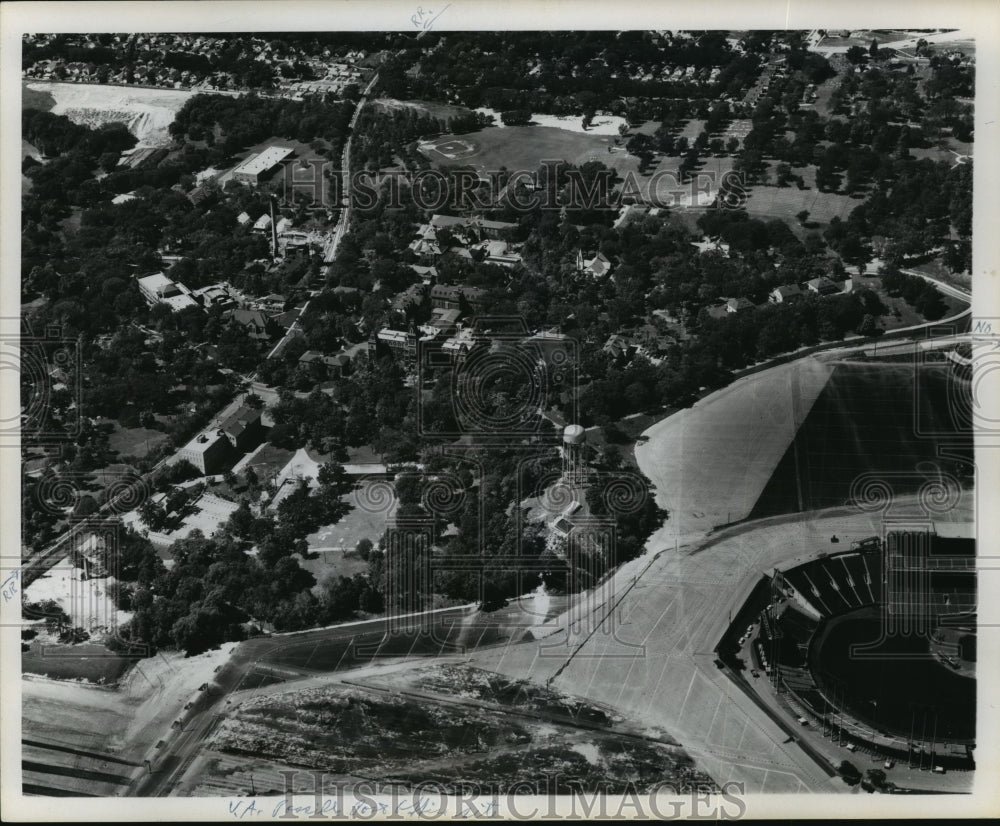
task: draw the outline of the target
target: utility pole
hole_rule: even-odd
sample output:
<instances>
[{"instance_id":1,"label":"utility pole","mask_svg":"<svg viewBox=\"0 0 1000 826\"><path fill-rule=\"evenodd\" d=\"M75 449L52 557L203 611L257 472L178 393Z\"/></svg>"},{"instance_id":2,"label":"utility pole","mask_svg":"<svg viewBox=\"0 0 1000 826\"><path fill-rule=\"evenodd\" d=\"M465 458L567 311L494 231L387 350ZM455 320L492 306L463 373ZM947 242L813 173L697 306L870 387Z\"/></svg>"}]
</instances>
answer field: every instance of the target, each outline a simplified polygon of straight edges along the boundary
<instances>
[{"instance_id":1,"label":"utility pole","mask_svg":"<svg viewBox=\"0 0 1000 826\"><path fill-rule=\"evenodd\" d=\"M921 741L920 760L919 769L923 770L924 745L926 741L927 708L925 707L921 710L923 711L922 728Z\"/></svg>"},{"instance_id":2,"label":"utility pole","mask_svg":"<svg viewBox=\"0 0 1000 826\"><path fill-rule=\"evenodd\" d=\"M932 771L936 763L936 733L938 713L936 708L934 711L934 721L932 738L930 750L930 767Z\"/></svg>"}]
</instances>

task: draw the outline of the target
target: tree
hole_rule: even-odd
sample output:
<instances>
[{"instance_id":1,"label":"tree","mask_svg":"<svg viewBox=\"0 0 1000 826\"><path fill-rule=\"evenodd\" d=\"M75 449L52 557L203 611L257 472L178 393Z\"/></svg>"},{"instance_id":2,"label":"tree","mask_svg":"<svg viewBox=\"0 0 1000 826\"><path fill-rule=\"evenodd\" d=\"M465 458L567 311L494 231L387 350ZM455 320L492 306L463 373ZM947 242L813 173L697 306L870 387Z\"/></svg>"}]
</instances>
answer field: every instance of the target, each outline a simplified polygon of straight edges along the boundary
<instances>
[{"instance_id":1,"label":"tree","mask_svg":"<svg viewBox=\"0 0 1000 826\"><path fill-rule=\"evenodd\" d=\"M532 115L532 111L525 109L515 109L501 112L501 120L504 125L512 126L513 125L526 125L530 123Z\"/></svg>"},{"instance_id":2,"label":"tree","mask_svg":"<svg viewBox=\"0 0 1000 826\"><path fill-rule=\"evenodd\" d=\"M800 224L800 225L805 226L808 220L810 212L804 209L796 213L796 217Z\"/></svg>"},{"instance_id":3,"label":"tree","mask_svg":"<svg viewBox=\"0 0 1000 826\"><path fill-rule=\"evenodd\" d=\"M867 52L863 47L855 45L850 47L847 51L845 55L848 61L855 65L865 62L867 56Z\"/></svg>"},{"instance_id":4,"label":"tree","mask_svg":"<svg viewBox=\"0 0 1000 826\"><path fill-rule=\"evenodd\" d=\"M860 770L846 759L839 764L838 771L845 783L853 786L860 782L862 776Z\"/></svg>"},{"instance_id":5,"label":"tree","mask_svg":"<svg viewBox=\"0 0 1000 826\"><path fill-rule=\"evenodd\" d=\"M158 531L163 528L165 521L165 514L163 508L155 503L151 499L147 499L140 507L138 513L140 521L152 531Z\"/></svg>"}]
</instances>

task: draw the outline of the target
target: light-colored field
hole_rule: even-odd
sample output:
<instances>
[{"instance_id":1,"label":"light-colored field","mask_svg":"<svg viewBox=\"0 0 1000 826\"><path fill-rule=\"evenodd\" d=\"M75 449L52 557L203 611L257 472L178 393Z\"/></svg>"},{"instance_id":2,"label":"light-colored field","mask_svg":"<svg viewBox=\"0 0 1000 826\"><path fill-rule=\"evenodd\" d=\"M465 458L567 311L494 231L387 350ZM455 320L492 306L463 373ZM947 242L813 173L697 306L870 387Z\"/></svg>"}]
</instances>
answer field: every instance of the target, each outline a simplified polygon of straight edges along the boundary
<instances>
[{"instance_id":1,"label":"light-colored field","mask_svg":"<svg viewBox=\"0 0 1000 826\"><path fill-rule=\"evenodd\" d=\"M536 171L544 160L563 160L578 164L588 161L593 157L606 163L610 157L608 147L614 144L614 138L590 133L585 134L552 127L538 126L509 126L501 129L493 127L460 136L461 140L474 144L476 151L458 161L442 157L434 151L428 153L431 160L439 164L462 163L484 173L504 167L512 171L519 170Z\"/></svg>"},{"instance_id":2,"label":"light-colored field","mask_svg":"<svg viewBox=\"0 0 1000 826\"><path fill-rule=\"evenodd\" d=\"M166 433L148 428L136 427L138 428L117 428L109 437L109 446L122 456L133 456L139 458L143 457L152 450L165 442L168 438Z\"/></svg>"},{"instance_id":3,"label":"light-colored field","mask_svg":"<svg viewBox=\"0 0 1000 826\"><path fill-rule=\"evenodd\" d=\"M792 170L796 174L802 174L809 189L799 190L794 184L788 187L766 186L752 186L745 210L754 217L767 218L782 218L794 225L796 214L804 209L810 213L808 220L826 224L835 216L846 219L852 210L863 202L842 194L818 191L812 184L811 177L800 170Z\"/></svg>"},{"instance_id":4,"label":"light-colored field","mask_svg":"<svg viewBox=\"0 0 1000 826\"><path fill-rule=\"evenodd\" d=\"M151 541L160 545L168 545L178 540L187 538L196 528L206 537L211 536L238 508L237 504L208 493L205 493L191 505L191 510L179 526L166 532L150 531L139 518L137 509L122 515L122 522L140 533L145 532Z\"/></svg>"},{"instance_id":5,"label":"light-colored field","mask_svg":"<svg viewBox=\"0 0 1000 826\"><path fill-rule=\"evenodd\" d=\"M657 503L668 510L671 515L664 529L669 536L669 544L699 536L716 526L746 517L831 374L831 368L812 358L769 369L738 381L658 423L645 432L649 440L636 446L636 462L655 487Z\"/></svg>"},{"instance_id":6,"label":"light-colored field","mask_svg":"<svg viewBox=\"0 0 1000 826\"><path fill-rule=\"evenodd\" d=\"M176 113L194 93L188 91L89 84L46 82L30 82L26 87L34 91L48 93L56 101L51 110L54 114L66 116L75 123L95 127L114 122L123 122L139 140L139 146L166 146L172 141L167 130Z\"/></svg>"},{"instance_id":7,"label":"light-colored field","mask_svg":"<svg viewBox=\"0 0 1000 826\"><path fill-rule=\"evenodd\" d=\"M733 168L732 157L702 156L700 167L689 182L681 183L679 173L680 157L661 155L649 169L640 175L638 157L625 151L623 140L616 133L584 132L546 126L510 126L502 129L490 128L460 136L445 136L422 143L420 148L432 163L439 166L458 164L470 166L483 175L505 168L512 173L516 171L536 172L544 161L565 161L575 165L598 161L618 173L623 195L638 196L662 207L707 207L713 202L723 176Z\"/></svg>"},{"instance_id":8,"label":"light-colored field","mask_svg":"<svg viewBox=\"0 0 1000 826\"><path fill-rule=\"evenodd\" d=\"M107 578L81 579L83 571L73 565L69 558L62 560L30 584L25 590L25 599L31 602L53 600L68 614L74 627L81 627L89 633L96 634L121 626L131 618L131 613L118 610L109 594L110 582Z\"/></svg>"},{"instance_id":9,"label":"light-colored field","mask_svg":"<svg viewBox=\"0 0 1000 826\"><path fill-rule=\"evenodd\" d=\"M531 123L536 126L548 128L554 128L576 133L588 135L619 135L621 127L627 124L623 117L604 114L599 114L594 117L589 127L584 130L582 115L568 115L562 116L533 113ZM503 124L500 112L482 106L474 111L492 116L497 127L504 129L509 128L523 128L521 127L508 127Z\"/></svg>"},{"instance_id":10,"label":"light-colored field","mask_svg":"<svg viewBox=\"0 0 1000 826\"><path fill-rule=\"evenodd\" d=\"M23 736L114 755L140 763L182 711L184 704L197 695L198 686L212 678L215 668L226 660L235 643L227 643L218 650L187 658L181 653L160 654L138 662L117 689L94 688L77 683L27 677L21 681Z\"/></svg>"}]
</instances>

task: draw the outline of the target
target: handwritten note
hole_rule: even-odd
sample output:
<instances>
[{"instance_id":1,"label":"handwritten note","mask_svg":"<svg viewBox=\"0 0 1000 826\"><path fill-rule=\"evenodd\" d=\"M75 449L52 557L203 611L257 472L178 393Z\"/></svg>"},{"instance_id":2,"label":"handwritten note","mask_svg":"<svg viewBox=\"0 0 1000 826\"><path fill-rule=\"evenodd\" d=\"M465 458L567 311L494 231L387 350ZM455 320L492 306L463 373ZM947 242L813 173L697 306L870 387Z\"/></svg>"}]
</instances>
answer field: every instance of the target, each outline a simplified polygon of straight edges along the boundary
<instances>
[{"instance_id":1,"label":"handwritten note","mask_svg":"<svg viewBox=\"0 0 1000 826\"><path fill-rule=\"evenodd\" d=\"M2 598L5 603L14 598L19 593L18 584L20 571L14 570L5 578L0 588L0 592L2 592Z\"/></svg>"},{"instance_id":2,"label":"handwritten note","mask_svg":"<svg viewBox=\"0 0 1000 826\"><path fill-rule=\"evenodd\" d=\"M418 6L415 12L410 19L413 26L421 31L427 31L431 30L434 24L446 10L452 6L449 3L436 13L430 9L425 10L422 6Z\"/></svg>"}]
</instances>

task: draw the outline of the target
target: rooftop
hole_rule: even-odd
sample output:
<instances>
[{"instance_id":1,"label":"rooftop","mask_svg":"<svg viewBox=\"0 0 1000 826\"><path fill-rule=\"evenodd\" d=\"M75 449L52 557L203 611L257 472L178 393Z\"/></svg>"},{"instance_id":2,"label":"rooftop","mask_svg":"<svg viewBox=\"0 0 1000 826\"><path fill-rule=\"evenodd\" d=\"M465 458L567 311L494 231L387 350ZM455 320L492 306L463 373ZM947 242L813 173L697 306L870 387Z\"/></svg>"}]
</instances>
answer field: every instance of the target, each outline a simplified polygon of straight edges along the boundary
<instances>
[{"instance_id":1,"label":"rooftop","mask_svg":"<svg viewBox=\"0 0 1000 826\"><path fill-rule=\"evenodd\" d=\"M295 151L291 147L271 146L263 151L246 159L234 169L234 173L242 173L254 175L258 175L268 170Z\"/></svg>"},{"instance_id":2,"label":"rooftop","mask_svg":"<svg viewBox=\"0 0 1000 826\"><path fill-rule=\"evenodd\" d=\"M220 429L230 435L235 437L239 435L249 427L260 422L261 416L261 412L245 405L243 405L221 422Z\"/></svg>"}]
</instances>

